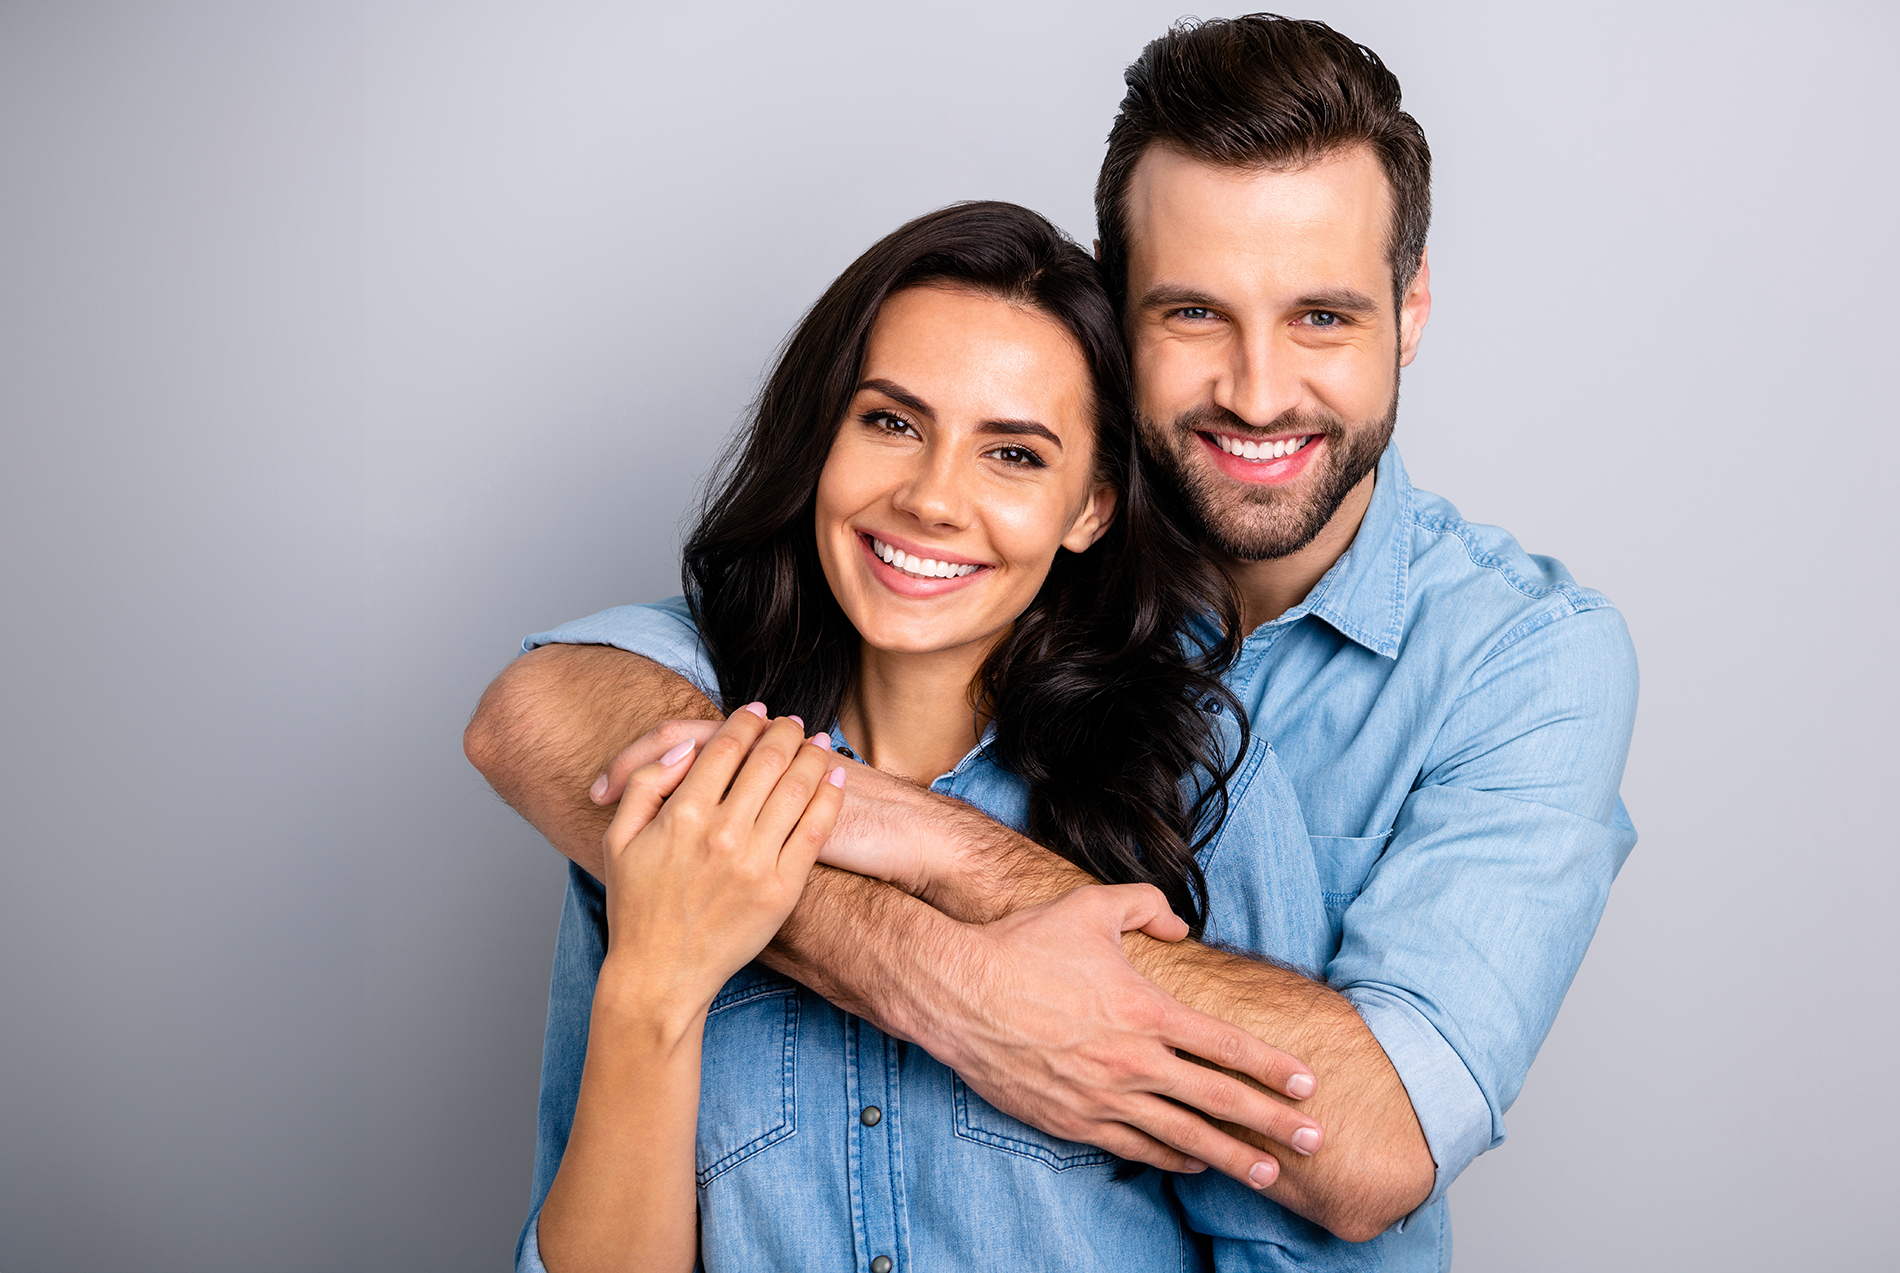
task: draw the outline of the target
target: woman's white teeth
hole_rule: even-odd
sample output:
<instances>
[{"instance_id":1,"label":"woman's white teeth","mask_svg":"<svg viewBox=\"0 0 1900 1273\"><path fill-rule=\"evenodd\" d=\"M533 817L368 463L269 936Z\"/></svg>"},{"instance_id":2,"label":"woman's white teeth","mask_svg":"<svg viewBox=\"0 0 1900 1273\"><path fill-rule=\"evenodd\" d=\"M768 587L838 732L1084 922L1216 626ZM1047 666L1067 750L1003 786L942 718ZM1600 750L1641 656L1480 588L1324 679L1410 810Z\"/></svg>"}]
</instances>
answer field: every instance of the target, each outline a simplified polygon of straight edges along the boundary
<instances>
[{"instance_id":1,"label":"woman's white teeth","mask_svg":"<svg viewBox=\"0 0 1900 1273\"><path fill-rule=\"evenodd\" d=\"M1223 451L1247 460L1262 461L1280 458L1300 451L1311 439L1311 434L1288 440L1265 442L1245 441L1222 434L1214 434L1215 439Z\"/></svg>"},{"instance_id":2,"label":"woman's white teeth","mask_svg":"<svg viewBox=\"0 0 1900 1273\"><path fill-rule=\"evenodd\" d=\"M973 564L943 562L908 554L872 537L871 541L876 554L887 563L908 574L924 577L947 578L963 577L979 568Z\"/></svg>"}]
</instances>

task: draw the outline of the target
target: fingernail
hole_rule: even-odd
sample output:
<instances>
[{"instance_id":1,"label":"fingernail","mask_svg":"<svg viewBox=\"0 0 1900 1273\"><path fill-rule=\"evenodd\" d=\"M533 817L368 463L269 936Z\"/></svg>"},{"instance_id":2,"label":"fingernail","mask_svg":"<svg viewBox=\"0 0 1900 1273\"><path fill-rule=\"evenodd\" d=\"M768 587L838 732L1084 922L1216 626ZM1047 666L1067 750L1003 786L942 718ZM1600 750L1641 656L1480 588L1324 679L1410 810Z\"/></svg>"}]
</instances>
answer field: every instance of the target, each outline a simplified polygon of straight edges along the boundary
<instances>
[{"instance_id":1,"label":"fingernail","mask_svg":"<svg viewBox=\"0 0 1900 1273\"><path fill-rule=\"evenodd\" d=\"M1184 1174L1198 1174L1207 1170L1208 1165L1200 1160L1188 1158L1181 1169Z\"/></svg>"},{"instance_id":2,"label":"fingernail","mask_svg":"<svg viewBox=\"0 0 1900 1273\"><path fill-rule=\"evenodd\" d=\"M662 767L669 767L677 763L689 753L695 745L694 740L689 739L673 747L661 757L659 762ZM602 783L604 784L606 778L603 774Z\"/></svg>"},{"instance_id":3,"label":"fingernail","mask_svg":"<svg viewBox=\"0 0 1900 1273\"><path fill-rule=\"evenodd\" d=\"M799 725L802 730L804 723L803 718L795 714L789 716L789 719Z\"/></svg>"},{"instance_id":4,"label":"fingernail","mask_svg":"<svg viewBox=\"0 0 1900 1273\"><path fill-rule=\"evenodd\" d=\"M1315 1152L1320 1144L1321 1136L1317 1129L1308 1127L1297 1130L1291 1138L1293 1147L1303 1154L1309 1155Z\"/></svg>"},{"instance_id":5,"label":"fingernail","mask_svg":"<svg viewBox=\"0 0 1900 1273\"><path fill-rule=\"evenodd\" d=\"M1255 1164L1249 1173L1249 1181L1256 1188L1264 1188L1272 1184L1277 1175L1277 1164L1270 1161L1263 1161Z\"/></svg>"},{"instance_id":6,"label":"fingernail","mask_svg":"<svg viewBox=\"0 0 1900 1273\"><path fill-rule=\"evenodd\" d=\"M831 770L827 776L827 781L835 787L842 788L845 783L845 771L842 766Z\"/></svg>"},{"instance_id":7,"label":"fingernail","mask_svg":"<svg viewBox=\"0 0 1900 1273\"><path fill-rule=\"evenodd\" d=\"M1315 1088L1315 1081L1312 1075L1305 1074L1295 1074L1288 1079L1286 1086L1287 1094L1297 1099L1303 1099L1311 1096Z\"/></svg>"},{"instance_id":8,"label":"fingernail","mask_svg":"<svg viewBox=\"0 0 1900 1273\"><path fill-rule=\"evenodd\" d=\"M609 775L603 772L597 778L590 789L590 795L593 801L598 803L604 800L609 786Z\"/></svg>"},{"instance_id":9,"label":"fingernail","mask_svg":"<svg viewBox=\"0 0 1900 1273\"><path fill-rule=\"evenodd\" d=\"M831 739L828 733L820 733L814 735L808 740L811 744L828 751L833 749Z\"/></svg>"},{"instance_id":10,"label":"fingernail","mask_svg":"<svg viewBox=\"0 0 1900 1273\"><path fill-rule=\"evenodd\" d=\"M768 715L766 707L762 702L754 702L746 705L740 710L749 711L753 713L762 719L766 719Z\"/></svg>"}]
</instances>

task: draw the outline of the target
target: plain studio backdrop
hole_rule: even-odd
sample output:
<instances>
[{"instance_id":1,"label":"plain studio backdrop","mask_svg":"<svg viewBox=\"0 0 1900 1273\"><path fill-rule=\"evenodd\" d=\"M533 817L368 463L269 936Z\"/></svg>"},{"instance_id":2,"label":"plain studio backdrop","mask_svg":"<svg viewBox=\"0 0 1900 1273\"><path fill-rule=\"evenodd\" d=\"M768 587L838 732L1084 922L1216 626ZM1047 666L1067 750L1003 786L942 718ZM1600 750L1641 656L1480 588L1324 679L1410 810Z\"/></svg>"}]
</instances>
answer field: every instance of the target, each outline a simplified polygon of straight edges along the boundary
<instances>
[{"instance_id":1,"label":"plain studio backdrop","mask_svg":"<svg viewBox=\"0 0 1900 1273\"><path fill-rule=\"evenodd\" d=\"M528 632L618 603L674 593L682 515L787 329L851 257L909 216L966 197L1018 200L1090 240L1092 184L1127 62L1181 11L1169 3L878 5L4 3L0 8L0 802L0 1264L8 1273L503 1269L527 1207L540 1042L563 864L463 762L458 737L479 693ZM1623 607L1642 659L1643 701L1623 792L1642 837L1500 1147L1453 1190L1460 1270L1774 1270L1885 1265L1895 1181L1895 712L1895 176L1899 26L1889 6L1313 4L1306 9L1380 51L1435 150L1434 315L1404 389L1398 437L1416 482L1564 562Z\"/></svg>"}]
</instances>

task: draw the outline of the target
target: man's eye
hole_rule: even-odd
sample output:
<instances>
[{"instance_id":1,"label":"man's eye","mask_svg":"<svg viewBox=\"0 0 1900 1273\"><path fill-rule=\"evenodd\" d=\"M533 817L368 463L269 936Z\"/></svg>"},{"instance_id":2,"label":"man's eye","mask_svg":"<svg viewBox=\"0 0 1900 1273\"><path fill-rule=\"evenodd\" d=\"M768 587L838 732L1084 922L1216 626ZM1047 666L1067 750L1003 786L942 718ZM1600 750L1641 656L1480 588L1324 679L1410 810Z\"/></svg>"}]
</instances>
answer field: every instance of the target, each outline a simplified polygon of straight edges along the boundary
<instances>
[{"instance_id":1,"label":"man's eye","mask_svg":"<svg viewBox=\"0 0 1900 1273\"><path fill-rule=\"evenodd\" d=\"M1310 325L1324 328L1335 327L1343 325L1345 320L1340 316L1334 313L1325 311L1316 311L1308 314L1308 321Z\"/></svg>"},{"instance_id":2,"label":"man's eye","mask_svg":"<svg viewBox=\"0 0 1900 1273\"><path fill-rule=\"evenodd\" d=\"M1215 317L1214 311L1205 307L1192 306L1178 309L1174 311L1175 316L1192 321L1202 321L1209 320Z\"/></svg>"},{"instance_id":3,"label":"man's eye","mask_svg":"<svg viewBox=\"0 0 1900 1273\"><path fill-rule=\"evenodd\" d=\"M1017 446L1006 446L991 450L987 454L1011 465L1037 468L1044 467L1044 463L1038 454L1029 448Z\"/></svg>"}]
</instances>

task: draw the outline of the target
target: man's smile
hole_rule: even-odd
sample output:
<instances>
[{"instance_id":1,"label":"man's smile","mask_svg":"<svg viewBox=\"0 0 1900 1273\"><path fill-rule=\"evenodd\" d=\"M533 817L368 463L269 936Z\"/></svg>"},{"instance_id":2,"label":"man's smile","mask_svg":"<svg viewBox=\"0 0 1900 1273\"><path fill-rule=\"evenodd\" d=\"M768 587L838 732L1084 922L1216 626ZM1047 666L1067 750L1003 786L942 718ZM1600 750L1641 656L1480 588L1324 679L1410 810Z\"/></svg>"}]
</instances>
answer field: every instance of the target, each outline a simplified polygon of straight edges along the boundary
<instances>
[{"instance_id":1,"label":"man's smile","mask_svg":"<svg viewBox=\"0 0 1900 1273\"><path fill-rule=\"evenodd\" d=\"M1314 455L1323 450L1327 434L1305 433L1272 438L1256 439L1216 431L1197 431L1196 436L1219 468L1230 476L1249 483L1276 485L1291 482L1307 468Z\"/></svg>"}]
</instances>

